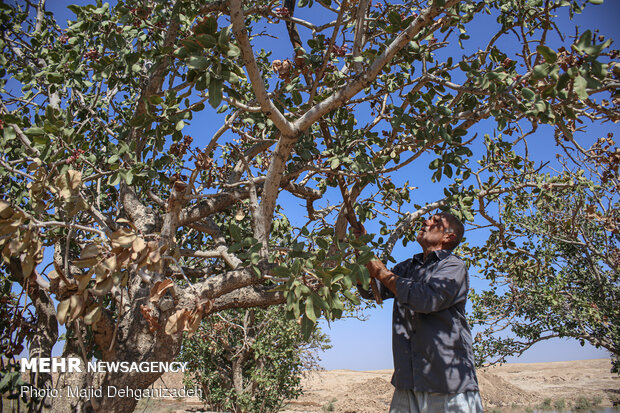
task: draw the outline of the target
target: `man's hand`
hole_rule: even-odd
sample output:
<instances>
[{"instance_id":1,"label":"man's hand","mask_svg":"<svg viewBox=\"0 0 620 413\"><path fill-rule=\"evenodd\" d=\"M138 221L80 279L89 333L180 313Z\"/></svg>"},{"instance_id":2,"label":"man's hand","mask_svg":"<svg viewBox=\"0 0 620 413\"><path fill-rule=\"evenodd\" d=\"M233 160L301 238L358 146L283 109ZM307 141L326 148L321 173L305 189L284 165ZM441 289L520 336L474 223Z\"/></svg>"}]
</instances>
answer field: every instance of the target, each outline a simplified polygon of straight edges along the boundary
<instances>
[{"instance_id":1,"label":"man's hand","mask_svg":"<svg viewBox=\"0 0 620 413\"><path fill-rule=\"evenodd\" d=\"M387 269L383 262L377 259L374 259L369 261L366 265L367 268L371 277L377 279L391 291L396 295L396 281L398 277L393 273Z\"/></svg>"},{"instance_id":2,"label":"man's hand","mask_svg":"<svg viewBox=\"0 0 620 413\"><path fill-rule=\"evenodd\" d=\"M380 260L376 259L371 259L366 265L371 277L374 278L378 278L378 275L383 271L388 271L384 264Z\"/></svg>"}]
</instances>

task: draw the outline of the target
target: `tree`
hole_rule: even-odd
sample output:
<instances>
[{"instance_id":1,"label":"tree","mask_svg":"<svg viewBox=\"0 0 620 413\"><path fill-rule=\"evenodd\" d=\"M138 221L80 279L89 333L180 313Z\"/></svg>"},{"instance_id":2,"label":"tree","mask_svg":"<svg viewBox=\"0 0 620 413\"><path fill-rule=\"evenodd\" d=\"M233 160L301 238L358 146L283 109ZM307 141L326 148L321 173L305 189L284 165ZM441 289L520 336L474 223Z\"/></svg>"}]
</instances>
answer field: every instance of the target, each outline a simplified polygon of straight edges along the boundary
<instances>
[{"instance_id":1,"label":"tree","mask_svg":"<svg viewBox=\"0 0 620 413\"><path fill-rule=\"evenodd\" d=\"M180 359L188 362L189 374L185 373L189 383L202 387L204 399L211 409L239 412L278 412L286 401L295 398L301 394L301 376L303 371L317 367L316 351L330 348L327 337L317 329L307 341L303 339L300 325L294 320L287 318L284 309L279 307L264 309L228 310L204 321L196 332L197 339L187 338L181 351Z\"/></svg>"},{"instance_id":2,"label":"tree","mask_svg":"<svg viewBox=\"0 0 620 413\"><path fill-rule=\"evenodd\" d=\"M491 200L506 192L518 197L540 185L539 178L524 170L500 182L487 180L488 157L477 155L478 148L524 152L538 125L551 125L559 150L579 145L579 123L618 119L614 98L618 84L610 42L586 30L566 39L554 23L561 8L577 14L586 4L580 1L413 1L402 4L301 0L296 16L293 3L213 1L198 8L193 1L129 1L68 7L77 16L63 29L44 8L45 2L0 6L2 33L0 178L5 198L0 203L0 231L4 276L25 290L37 311L37 340L28 345L31 356L50 353L60 322L68 331L63 356L132 361L171 361L180 352L182 331L195 331L201 320L223 310L283 304L308 336L318 316L340 318L346 302L359 303L350 288L369 279L363 265L373 254L359 242L347 240L346 204L351 204L363 222L388 214L376 243L388 259L397 239L412 240L409 230L420 216L440 206L451 206L463 219L470 220ZM86 373L61 375L59 385L148 387L160 374ZM131 411L136 400L104 397L92 399L92 408L104 411ZM414 192L428 168L434 171L431 184L443 187L446 195L435 199ZM484 39L468 44L468 30L477 23L496 28ZM86 401L56 397L53 408L84 410ZM490 118L498 131L484 140L473 127ZM221 127L207 136L192 126L215 123ZM288 52L270 42L287 34L291 41ZM446 48L462 44L461 59ZM414 182L401 182L400 174L409 174ZM306 204L301 218L296 197ZM308 19L299 18L300 11L308 11Z\"/></svg>"},{"instance_id":3,"label":"tree","mask_svg":"<svg viewBox=\"0 0 620 413\"><path fill-rule=\"evenodd\" d=\"M620 354L620 314L616 304L620 298L620 220L618 204L620 151L610 137L600 138L589 150L574 151L571 157L562 158L563 170L556 176L540 182L540 186L520 197L502 196L497 200L502 210L502 222L492 220L493 228L485 246L470 248L467 254L476 262L481 263L481 271L490 282L490 289L474 295L474 323L487 327L475 338L479 361L504 361L506 356L521 354L537 342L556 337L571 337L608 350L616 359ZM512 335L497 336L500 331L511 331ZM497 164L507 168L508 163L498 159ZM547 191L548 184L556 186L556 191Z\"/></svg>"}]
</instances>

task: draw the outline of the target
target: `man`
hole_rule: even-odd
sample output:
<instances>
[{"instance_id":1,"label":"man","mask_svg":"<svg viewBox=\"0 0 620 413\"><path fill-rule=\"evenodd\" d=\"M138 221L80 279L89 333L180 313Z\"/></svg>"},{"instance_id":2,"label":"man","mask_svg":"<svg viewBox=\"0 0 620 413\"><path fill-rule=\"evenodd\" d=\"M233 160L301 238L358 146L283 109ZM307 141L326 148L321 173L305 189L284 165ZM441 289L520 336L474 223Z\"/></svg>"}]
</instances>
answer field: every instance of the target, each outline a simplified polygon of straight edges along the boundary
<instances>
[{"instance_id":1,"label":"man","mask_svg":"<svg viewBox=\"0 0 620 413\"><path fill-rule=\"evenodd\" d=\"M373 260L366 264L373 282L377 282L382 298L394 298L392 329L392 344L395 371L392 380L395 390L389 413L442 413L446 412L479 413L482 409L474 363L471 333L465 317L465 306L469 285L468 273L463 261L451 252L460 243L464 230L463 225L453 214L439 213L425 221L417 236L417 241L424 251L396 265L390 272L380 260ZM363 297L370 298L370 292L359 289Z\"/></svg>"}]
</instances>

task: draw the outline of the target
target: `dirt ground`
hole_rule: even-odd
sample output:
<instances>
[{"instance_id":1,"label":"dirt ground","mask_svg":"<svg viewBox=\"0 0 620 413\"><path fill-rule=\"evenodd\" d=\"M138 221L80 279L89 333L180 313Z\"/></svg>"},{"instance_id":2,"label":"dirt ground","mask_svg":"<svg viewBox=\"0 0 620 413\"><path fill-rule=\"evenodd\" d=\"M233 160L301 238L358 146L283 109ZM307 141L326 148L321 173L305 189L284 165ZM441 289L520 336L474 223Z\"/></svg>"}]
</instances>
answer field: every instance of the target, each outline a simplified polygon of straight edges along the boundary
<instances>
[{"instance_id":1,"label":"dirt ground","mask_svg":"<svg viewBox=\"0 0 620 413\"><path fill-rule=\"evenodd\" d=\"M620 378L610 372L611 363L608 359L542 363L521 363L507 364L479 370L478 375L483 402L487 412L498 411L525 411L526 407L558 407L563 406L567 409L586 402L603 407L612 406L613 401L620 401ZM297 399L290 402L281 413L322 413L326 412L345 413L368 413L387 412L393 390L390 381L392 370L364 371L332 370L311 372L302 381L304 394ZM182 402L164 403L153 400L141 404L136 411L187 412L204 412L202 405L197 399L189 399ZM179 387L182 379L178 376L165 375L158 386Z\"/></svg>"},{"instance_id":2,"label":"dirt ground","mask_svg":"<svg viewBox=\"0 0 620 413\"><path fill-rule=\"evenodd\" d=\"M546 363L508 364L479 370L478 375L483 402L487 411L493 408L523 406L541 406L546 403L551 407L563 401L566 408L573 406L581 398L596 402L600 401L600 406L612 406L612 400L620 399L620 379L610 372L610 363L608 359ZM284 412L318 412L331 411L341 413L371 413L387 411L393 390L390 384L391 370L363 372L338 370L311 373L304 381L304 395L289 404Z\"/></svg>"}]
</instances>

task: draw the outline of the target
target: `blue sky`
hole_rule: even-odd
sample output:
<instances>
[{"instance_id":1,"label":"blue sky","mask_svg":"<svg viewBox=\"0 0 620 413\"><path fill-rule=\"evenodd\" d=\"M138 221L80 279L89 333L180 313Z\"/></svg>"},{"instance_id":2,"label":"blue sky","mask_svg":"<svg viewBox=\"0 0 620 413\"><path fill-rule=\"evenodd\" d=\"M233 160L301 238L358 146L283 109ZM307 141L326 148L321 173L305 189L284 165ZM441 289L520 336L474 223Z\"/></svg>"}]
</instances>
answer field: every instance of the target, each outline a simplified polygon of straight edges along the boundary
<instances>
[{"instance_id":1,"label":"blue sky","mask_svg":"<svg viewBox=\"0 0 620 413\"><path fill-rule=\"evenodd\" d=\"M364 311L368 318L364 322L354 319L345 319L333 322L329 328L326 323L321 323L323 330L331 337L333 348L321 355L323 367L327 369L344 369L363 370L392 368L391 343L391 314L392 302L388 301L381 307ZM508 360L519 362L538 362L596 358L607 357L607 352L596 349L589 345L582 347L576 340L554 340L536 345L521 357ZM573 34L575 23L584 29L599 29L600 34L614 38L618 36L617 21L620 16L620 0L607 0L603 6L590 5L583 14L576 17L574 23L565 18L560 22L568 34ZM48 0L47 9L54 12L61 26L66 19L72 19L75 15L66 9L66 4L86 4L91 2L81 1ZM555 151L552 136L546 135L542 127L537 139L530 144L530 151L536 157L538 153L548 158L549 151ZM443 185L427 185L412 194L418 203L434 201L443 197ZM276 51L273 58L280 58L292 57L290 43L285 33L283 22L279 39L270 39L270 47ZM196 121L185 130L195 136L211 136L210 132L220 125L212 119L204 121ZM400 261L419 251L418 245L410 244L405 249L399 242L393 252L393 256ZM619 127L592 125L584 139L595 139L611 129L617 131ZM485 24L475 24L469 45L475 45L476 39L484 36L489 26ZM313 21L312 9L299 8L295 11L297 16ZM492 133L495 124L491 122L479 125L473 132ZM481 242L484 233L477 231L466 233L467 238L475 242ZM419 171L404 171L400 177L395 177L395 182L409 180L412 172L419 173ZM485 284L473 278L471 287L480 288ZM287 202L301 203L298 199L286 197ZM204 142L195 138L194 144L200 147ZM455 59L464 53L455 48ZM300 28L301 36L305 38L304 29ZM494 21L489 17L488 25L493 25ZM275 54L287 50L282 57ZM337 197L332 203L341 202ZM427 176L423 181L429 181ZM369 228L372 232L372 223Z\"/></svg>"}]
</instances>

